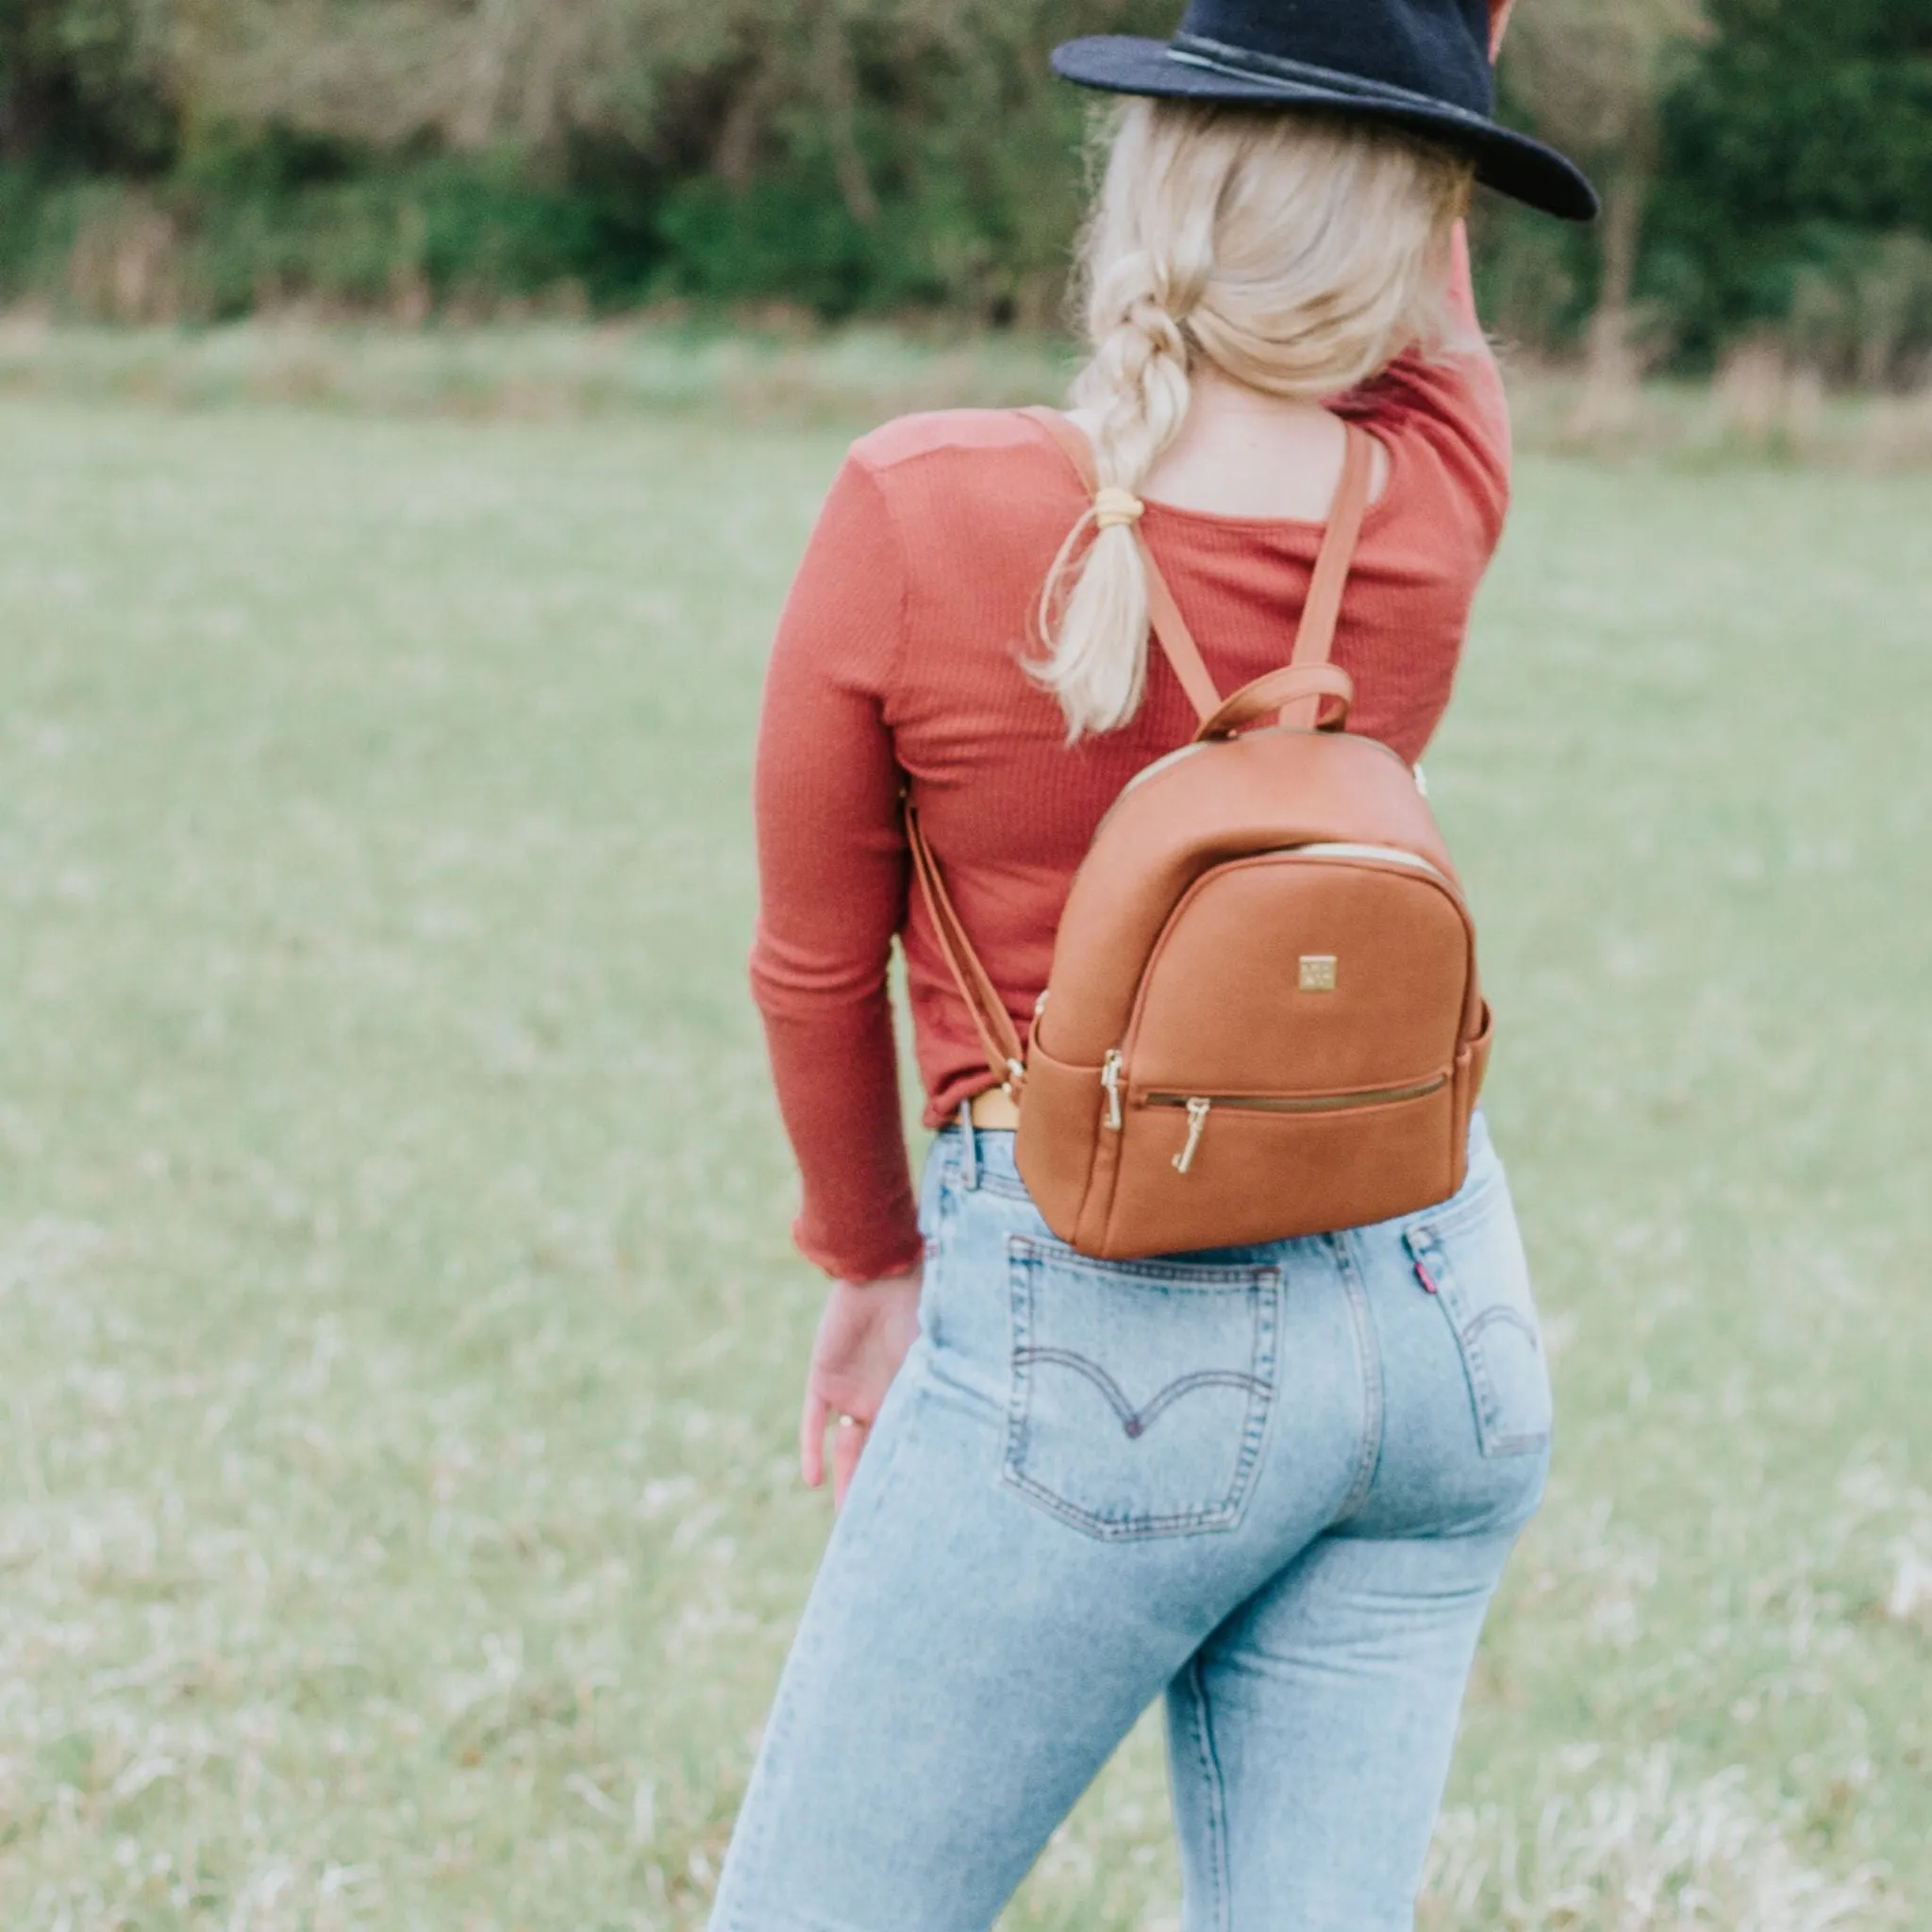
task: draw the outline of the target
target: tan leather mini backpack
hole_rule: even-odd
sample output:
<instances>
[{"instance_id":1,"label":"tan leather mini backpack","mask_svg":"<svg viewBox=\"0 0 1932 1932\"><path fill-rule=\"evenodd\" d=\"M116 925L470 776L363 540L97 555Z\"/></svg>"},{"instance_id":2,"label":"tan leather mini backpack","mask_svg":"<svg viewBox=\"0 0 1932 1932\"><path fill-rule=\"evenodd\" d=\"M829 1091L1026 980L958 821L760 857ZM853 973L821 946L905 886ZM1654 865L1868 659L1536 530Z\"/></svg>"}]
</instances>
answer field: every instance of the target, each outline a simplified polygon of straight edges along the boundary
<instances>
[{"instance_id":1,"label":"tan leather mini backpack","mask_svg":"<svg viewBox=\"0 0 1932 1932\"><path fill-rule=\"evenodd\" d=\"M1452 1195L1464 1179L1468 1126L1489 1055L1491 1021L1479 989L1473 924L1443 841L1410 768L1386 745L1343 731L1353 683L1327 658L1370 490L1372 442L1350 425L1347 458L1291 662L1223 700L1144 541L1154 635L1203 722L1192 742L1141 771L1103 819L1066 900L1049 976L1025 1048L963 929L909 801L906 820L915 868L944 953L1000 1083L1018 1104L1017 1167L1049 1228L1086 1256L1118 1260L1269 1241L1354 1226L1418 1210ZM1094 491L1091 446L1063 415L1037 409L1041 421Z\"/></svg>"}]
</instances>

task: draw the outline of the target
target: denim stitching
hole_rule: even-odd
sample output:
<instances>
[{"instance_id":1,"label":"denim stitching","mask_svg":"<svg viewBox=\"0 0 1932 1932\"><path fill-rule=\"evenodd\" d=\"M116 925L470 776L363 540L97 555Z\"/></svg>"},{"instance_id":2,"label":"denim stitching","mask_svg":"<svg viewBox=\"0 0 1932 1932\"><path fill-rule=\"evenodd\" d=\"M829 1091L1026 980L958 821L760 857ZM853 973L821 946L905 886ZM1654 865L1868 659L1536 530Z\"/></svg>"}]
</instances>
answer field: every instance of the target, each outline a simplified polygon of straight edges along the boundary
<instances>
[{"instance_id":1,"label":"denim stitching","mask_svg":"<svg viewBox=\"0 0 1932 1932\"><path fill-rule=\"evenodd\" d=\"M1230 1880L1227 1866L1227 1827L1224 1783L1213 1743L1211 1708L1200 1656L1197 1652L1186 1668L1191 1709L1191 1728L1197 1764L1207 1793L1208 1845L1205 1864L1210 1888L1208 1932L1229 1932Z\"/></svg>"},{"instance_id":2,"label":"denim stitching","mask_svg":"<svg viewBox=\"0 0 1932 1932\"><path fill-rule=\"evenodd\" d=\"M1106 1516L1080 1508L1018 1470L1009 1459L1004 1474L1008 1484L1066 1524L1101 1541L1142 1541L1233 1528L1238 1522L1244 1497L1191 1512L1174 1512L1161 1516Z\"/></svg>"},{"instance_id":3,"label":"denim stitching","mask_svg":"<svg viewBox=\"0 0 1932 1932\"><path fill-rule=\"evenodd\" d=\"M1506 1458L1541 1450L1550 1444L1552 1432L1546 1430L1507 1434L1493 1433L1491 1438L1491 1446L1489 1453L1495 1458Z\"/></svg>"},{"instance_id":4,"label":"denim stitching","mask_svg":"<svg viewBox=\"0 0 1932 1932\"><path fill-rule=\"evenodd\" d=\"M1480 1340L1486 1328L1498 1321L1521 1328L1540 1353L1542 1345L1533 1322L1508 1304L1493 1304L1464 1320L1465 1305L1454 1267L1443 1247L1443 1235L1456 1233L1492 1205L1493 1183L1488 1183L1454 1214L1436 1215L1405 1230L1404 1242L1414 1260L1433 1262L1439 1299L1457 1343L1475 1410L1479 1449L1486 1458L1507 1457L1541 1449L1551 1441L1550 1429L1504 1431L1502 1407Z\"/></svg>"},{"instance_id":5,"label":"denim stitching","mask_svg":"<svg viewBox=\"0 0 1932 1932\"><path fill-rule=\"evenodd\" d=\"M1257 1472L1274 1416L1278 1339L1284 1284L1280 1269L1267 1269L1257 1278L1256 1336L1253 1368L1258 1386L1250 1403L1242 1447L1235 1471L1234 1509L1237 1520L1242 1512Z\"/></svg>"},{"instance_id":6,"label":"denim stitching","mask_svg":"<svg viewBox=\"0 0 1932 1932\"><path fill-rule=\"evenodd\" d=\"M944 1284L949 1256L956 1244L958 1222L961 1209L957 1189L952 1185L950 1175L942 1169L931 1213L931 1227L924 1242L923 1260L924 1269L919 1309L922 1329L933 1347L941 1346L940 1296Z\"/></svg>"},{"instance_id":7,"label":"denim stitching","mask_svg":"<svg viewBox=\"0 0 1932 1932\"><path fill-rule=\"evenodd\" d=\"M1473 1191L1464 1191L1403 1227L1404 1241L1436 1241L1441 1236L1457 1232L1470 1222L1479 1219L1492 1208L1492 1196L1504 1183L1500 1167L1491 1170L1478 1180Z\"/></svg>"},{"instance_id":8,"label":"denim stitching","mask_svg":"<svg viewBox=\"0 0 1932 1932\"><path fill-rule=\"evenodd\" d=\"M1031 1338L1031 1294L1020 1270L1011 1265L1010 1242L1008 1274L1011 1340L1007 1439L1003 1476L1023 1488L1026 1487L1022 1471L1027 1445L1032 1361Z\"/></svg>"},{"instance_id":9,"label":"denim stitching","mask_svg":"<svg viewBox=\"0 0 1932 1932\"><path fill-rule=\"evenodd\" d=\"M1474 1388L1481 1421L1485 1447L1500 1422L1500 1406L1486 1355L1479 1347L1472 1345L1477 1333L1473 1323L1466 1324L1457 1320L1457 1335L1470 1380ZM1439 1247L1431 1251L1438 1265L1439 1297L1445 1291L1457 1296L1457 1307L1451 1310L1452 1316L1459 1317L1461 1310L1459 1290Z\"/></svg>"},{"instance_id":10,"label":"denim stitching","mask_svg":"<svg viewBox=\"0 0 1932 1932\"><path fill-rule=\"evenodd\" d=\"M1474 1341L1491 1325L1500 1323L1519 1328L1534 1348L1541 1352L1541 1339L1535 1326L1517 1307L1505 1304L1494 1304L1476 1314L1463 1329L1464 1339Z\"/></svg>"},{"instance_id":11,"label":"denim stitching","mask_svg":"<svg viewBox=\"0 0 1932 1932\"><path fill-rule=\"evenodd\" d=\"M1167 1408L1182 1395L1199 1388L1219 1386L1245 1390L1252 1397L1265 1401L1271 1391L1268 1379L1252 1374L1242 1374L1230 1371L1198 1371L1177 1378L1158 1393L1141 1412L1137 1419L1141 1434ZM1258 1325L1262 1314L1257 1307L1257 1321ZM1250 1431L1244 1427L1244 1441Z\"/></svg>"},{"instance_id":12,"label":"denim stitching","mask_svg":"<svg viewBox=\"0 0 1932 1932\"><path fill-rule=\"evenodd\" d=\"M1366 1505L1380 1459L1385 1416L1385 1389L1379 1347L1351 1233L1324 1237L1348 1298L1363 1388L1364 1411L1361 1442L1350 1489L1335 1517L1335 1523L1344 1522Z\"/></svg>"},{"instance_id":13,"label":"denim stitching","mask_svg":"<svg viewBox=\"0 0 1932 1932\"><path fill-rule=\"evenodd\" d=\"M947 1185L965 1191L989 1194L1000 1198L1031 1204L1032 1197L1022 1181L1003 1174L986 1158L983 1147L979 1150L974 1179L969 1183L966 1176L963 1154L955 1138L958 1131L955 1125L941 1131L951 1143L942 1155L942 1178Z\"/></svg>"},{"instance_id":14,"label":"denim stitching","mask_svg":"<svg viewBox=\"0 0 1932 1932\"><path fill-rule=\"evenodd\" d=\"M990 1167L982 1160L978 1171L977 1191L1003 1199L1033 1206L1032 1197L1024 1183L1008 1176Z\"/></svg>"},{"instance_id":15,"label":"denim stitching","mask_svg":"<svg viewBox=\"0 0 1932 1932\"><path fill-rule=\"evenodd\" d=\"M1033 1261L1062 1260L1078 1269L1151 1281L1183 1293L1208 1291L1210 1288L1246 1285L1271 1276L1278 1282L1281 1270L1272 1262L1230 1263L1201 1262L1167 1257L1148 1261L1093 1260L1063 1242L1024 1235L1012 1235L1008 1238L1009 1256Z\"/></svg>"},{"instance_id":16,"label":"denim stitching","mask_svg":"<svg viewBox=\"0 0 1932 1932\"><path fill-rule=\"evenodd\" d=\"M1008 1237L1011 1348L1006 1447L1002 1479L1071 1527L1103 1541L1146 1540L1232 1528L1244 1513L1274 1407L1274 1379L1282 1283L1278 1267L1180 1264L1189 1278L1175 1279L1175 1263L1091 1263L1063 1246L1016 1235ZM1244 1289L1253 1307L1254 1335L1250 1398L1237 1458L1225 1497L1215 1505L1164 1515L1106 1516L1073 1504L1025 1473L1033 1363L1072 1352L1039 1350L1031 1342L1032 1275L1043 1260L1064 1257L1090 1270L1096 1267L1158 1282L1171 1292L1204 1293L1213 1284Z\"/></svg>"},{"instance_id":17,"label":"denim stitching","mask_svg":"<svg viewBox=\"0 0 1932 1932\"><path fill-rule=\"evenodd\" d=\"M1076 1351L1045 1347L1024 1350L1026 1361L1053 1362L1070 1368L1091 1380L1121 1419L1125 1435L1137 1440L1156 1418L1183 1394L1200 1387L1218 1386L1242 1389L1256 1394L1267 1394L1267 1384L1256 1375L1228 1371L1199 1371L1181 1376L1164 1387L1144 1407L1136 1410L1121 1387L1103 1367Z\"/></svg>"}]
</instances>

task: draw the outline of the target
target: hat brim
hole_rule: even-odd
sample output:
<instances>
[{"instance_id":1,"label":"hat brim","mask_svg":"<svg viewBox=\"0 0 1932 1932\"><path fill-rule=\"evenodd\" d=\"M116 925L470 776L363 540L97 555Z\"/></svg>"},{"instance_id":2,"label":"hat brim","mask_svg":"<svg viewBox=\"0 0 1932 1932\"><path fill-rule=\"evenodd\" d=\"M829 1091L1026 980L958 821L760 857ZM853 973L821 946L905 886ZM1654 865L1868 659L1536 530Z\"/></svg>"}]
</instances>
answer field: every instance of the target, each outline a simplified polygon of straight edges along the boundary
<instances>
[{"instance_id":1,"label":"hat brim","mask_svg":"<svg viewBox=\"0 0 1932 1932\"><path fill-rule=\"evenodd\" d=\"M1481 183L1510 198L1565 220L1589 223L1600 212L1599 196L1585 173L1559 151L1501 124L1445 103L1434 105L1404 92L1351 78L1345 89L1292 78L1239 75L1177 60L1165 42L1131 36L1094 36L1064 42L1053 51L1052 66L1060 78L1090 89L1142 96L1331 110L1403 126L1472 158Z\"/></svg>"}]
</instances>

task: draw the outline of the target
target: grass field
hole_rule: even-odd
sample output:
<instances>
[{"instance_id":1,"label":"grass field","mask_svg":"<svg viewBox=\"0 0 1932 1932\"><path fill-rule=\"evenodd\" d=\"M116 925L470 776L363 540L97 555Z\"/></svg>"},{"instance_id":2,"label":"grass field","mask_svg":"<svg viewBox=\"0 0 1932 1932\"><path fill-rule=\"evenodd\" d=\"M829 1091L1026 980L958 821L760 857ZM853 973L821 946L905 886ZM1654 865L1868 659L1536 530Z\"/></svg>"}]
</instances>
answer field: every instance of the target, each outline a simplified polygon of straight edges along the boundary
<instances>
[{"instance_id":1,"label":"grass field","mask_svg":"<svg viewBox=\"0 0 1932 1932\"><path fill-rule=\"evenodd\" d=\"M616 423L385 422L243 406L207 415L23 397L0 404L0 1925L27 1928L667 1928L697 1925L826 1516L791 1470L796 1380L818 1296L785 1238L791 1187L741 976L752 897L745 802L750 727L768 628L844 434L640 415ZM1931 478L1535 462L1481 611L1457 707L1429 762L1434 796L1473 884L1503 1028L1490 1112L1513 1171L1557 1357L1562 1425L1556 1479L1487 1634L1423 1921L1434 1932L1932 1925L1932 1102ZM1053 1845L1009 1922L1026 1927L1174 1926L1177 1896L1153 1733L1142 1729Z\"/></svg>"}]
</instances>

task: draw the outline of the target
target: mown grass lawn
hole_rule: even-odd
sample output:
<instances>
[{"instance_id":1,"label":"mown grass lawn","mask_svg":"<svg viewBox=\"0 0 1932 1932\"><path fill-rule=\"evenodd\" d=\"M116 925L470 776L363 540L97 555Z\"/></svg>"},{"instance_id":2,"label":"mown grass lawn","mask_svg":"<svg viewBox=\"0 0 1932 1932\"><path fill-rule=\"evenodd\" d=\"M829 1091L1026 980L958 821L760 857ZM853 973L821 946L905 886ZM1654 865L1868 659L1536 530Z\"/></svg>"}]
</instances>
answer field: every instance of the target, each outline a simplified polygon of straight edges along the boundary
<instances>
[{"instance_id":1,"label":"mown grass lawn","mask_svg":"<svg viewBox=\"0 0 1932 1932\"><path fill-rule=\"evenodd\" d=\"M0 1923L12 1929L696 1926L826 1517L791 1473L796 1379L818 1297L785 1238L791 1185L741 976L752 894L745 800L751 724L768 629L843 434L643 417L604 426L364 421L242 408L213 415L13 400L0 419ZM1557 1474L1489 1631L1423 1923L1433 1928L1824 1927L1932 1924L1932 479L1586 465L1532 462L1430 780L1475 893L1503 1033L1489 1108L1515 1177L1555 1348L1563 1416ZM1143 1729L1047 1854L1012 1923L1097 1929L1177 1924L1155 1736Z\"/></svg>"}]
</instances>

